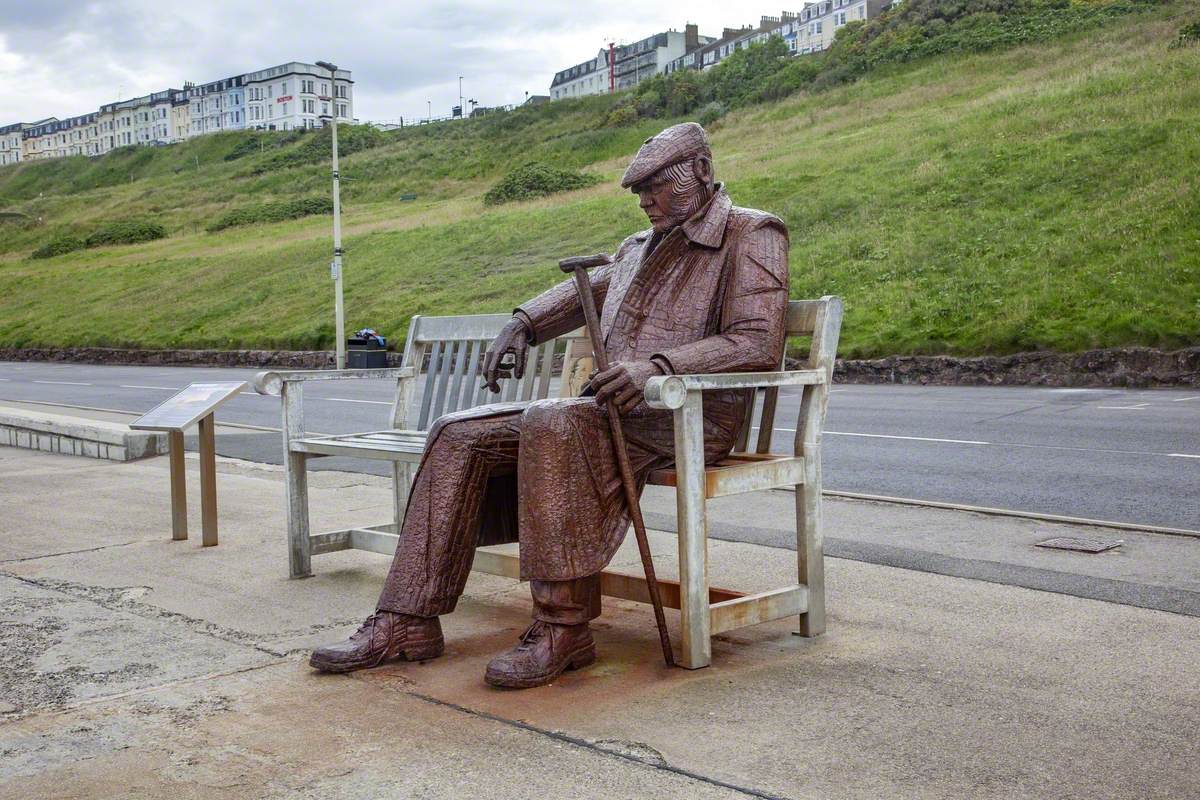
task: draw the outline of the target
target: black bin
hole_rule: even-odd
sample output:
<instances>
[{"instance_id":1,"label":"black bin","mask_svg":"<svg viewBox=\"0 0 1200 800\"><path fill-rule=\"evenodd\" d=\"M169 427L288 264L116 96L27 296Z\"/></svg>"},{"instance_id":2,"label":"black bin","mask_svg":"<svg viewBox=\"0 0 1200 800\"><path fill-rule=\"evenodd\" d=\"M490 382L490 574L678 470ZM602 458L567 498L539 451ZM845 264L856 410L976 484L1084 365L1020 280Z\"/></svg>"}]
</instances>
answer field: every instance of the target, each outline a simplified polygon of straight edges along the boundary
<instances>
[{"instance_id":1,"label":"black bin","mask_svg":"<svg viewBox=\"0 0 1200 800\"><path fill-rule=\"evenodd\" d=\"M378 340L353 337L348 337L347 342L347 368L354 369L364 369L387 368L387 350L380 346Z\"/></svg>"}]
</instances>

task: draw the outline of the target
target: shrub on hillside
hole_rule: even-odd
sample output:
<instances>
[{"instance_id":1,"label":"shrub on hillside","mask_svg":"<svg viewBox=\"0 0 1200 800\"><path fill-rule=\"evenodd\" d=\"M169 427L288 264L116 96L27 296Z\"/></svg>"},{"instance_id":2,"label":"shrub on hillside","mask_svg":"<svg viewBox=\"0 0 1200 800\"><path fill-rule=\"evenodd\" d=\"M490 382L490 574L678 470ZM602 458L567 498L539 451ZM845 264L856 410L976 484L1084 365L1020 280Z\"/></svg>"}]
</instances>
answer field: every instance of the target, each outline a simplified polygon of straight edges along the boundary
<instances>
[{"instance_id":1,"label":"shrub on hillside","mask_svg":"<svg viewBox=\"0 0 1200 800\"><path fill-rule=\"evenodd\" d=\"M613 108L604 119L603 127L623 127L635 124L640 119L638 109L632 102L622 102Z\"/></svg>"},{"instance_id":2,"label":"shrub on hillside","mask_svg":"<svg viewBox=\"0 0 1200 800\"><path fill-rule=\"evenodd\" d=\"M261 204L234 209L222 215L207 227L207 232L216 232L227 228L261 223L265 224L314 215L331 214L333 210L332 199L324 197L306 197L285 201Z\"/></svg>"},{"instance_id":3,"label":"shrub on hillside","mask_svg":"<svg viewBox=\"0 0 1200 800\"><path fill-rule=\"evenodd\" d=\"M116 244L131 244L159 239L166 236L165 228L160 224L148 221L139 221L135 220L109 223L102 226L87 236L84 244L88 248Z\"/></svg>"},{"instance_id":4,"label":"shrub on hillside","mask_svg":"<svg viewBox=\"0 0 1200 800\"><path fill-rule=\"evenodd\" d=\"M302 128L297 128L286 131L254 131L244 135L230 151L224 156L223 160L232 161L267 151L277 150L302 139L313 131Z\"/></svg>"},{"instance_id":5,"label":"shrub on hillside","mask_svg":"<svg viewBox=\"0 0 1200 800\"><path fill-rule=\"evenodd\" d=\"M72 234L59 234L32 252L31 258L38 259L49 258L85 248L84 240Z\"/></svg>"},{"instance_id":6,"label":"shrub on hillside","mask_svg":"<svg viewBox=\"0 0 1200 800\"><path fill-rule=\"evenodd\" d=\"M598 183L600 178L594 175L556 168L541 163L531 162L512 170L497 184L484 195L485 204L492 205L535 198L563 191L587 187Z\"/></svg>"},{"instance_id":7,"label":"shrub on hillside","mask_svg":"<svg viewBox=\"0 0 1200 800\"><path fill-rule=\"evenodd\" d=\"M331 127L318 129L296 148L280 153L266 160L254 169L254 174L260 174L277 169L309 164L321 163L330 160L332 152L332 138ZM387 134L370 125L338 124L338 143L339 157L343 157L357 152L379 146L387 141Z\"/></svg>"},{"instance_id":8,"label":"shrub on hillside","mask_svg":"<svg viewBox=\"0 0 1200 800\"><path fill-rule=\"evenodd\" d=\"M1179 48L1187 46L1193 46L1200 43L1200 20L1197 20L1183 26L1180 30L1176 39L1171 45L1172 48Z\"/></svg>"},{"instance_id":9,"label":"shrub on hillside","mask_svg":"<svg viewBox=\"0 0 1200 800\"><path fill-rule=\"evenodd\" d=\"M696 117L697 121L701 125L706 127L712 124L722 117L727 113L727 107L718 101L712 101L701 108Z\"/></svg>"}]
</instances>

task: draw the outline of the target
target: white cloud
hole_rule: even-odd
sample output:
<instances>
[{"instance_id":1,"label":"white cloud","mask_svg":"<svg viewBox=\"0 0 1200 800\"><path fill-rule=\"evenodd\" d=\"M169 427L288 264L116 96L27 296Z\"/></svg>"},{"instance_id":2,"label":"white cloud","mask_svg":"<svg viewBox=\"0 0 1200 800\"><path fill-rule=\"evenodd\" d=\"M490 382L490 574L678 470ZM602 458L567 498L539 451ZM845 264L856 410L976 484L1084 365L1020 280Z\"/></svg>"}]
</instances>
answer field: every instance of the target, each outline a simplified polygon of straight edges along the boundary
<instances>
[{"instance_id":1,"label":"white cloud","mask_svg":"<svg viewBox=\"0 0 1200 800\"><path fill-rule=\"evenodd\" d=\"M525 93L546 94L554 71L591 57L607 40L633 41L669 28L682 29L687 21L699 24L702 35L719 35L722 27L756 22L761 14L778 14L780 9L755 6L752 13L712 0L683 3L625 3L594 0L528 3L505 0L446 0L424 3L365 0L349 3L309 0L286 2L119 0L115 2L0 0L0 123L86 113L107 102L182 85L184 81L204 82L289 61L331 60L352 71L356 86L356 116L364 120L424 117L430 100L435 115L447 114L458 101L458 75L464 75L463 94L487 106L521 102Z\"/></svg>"}]
</instances>

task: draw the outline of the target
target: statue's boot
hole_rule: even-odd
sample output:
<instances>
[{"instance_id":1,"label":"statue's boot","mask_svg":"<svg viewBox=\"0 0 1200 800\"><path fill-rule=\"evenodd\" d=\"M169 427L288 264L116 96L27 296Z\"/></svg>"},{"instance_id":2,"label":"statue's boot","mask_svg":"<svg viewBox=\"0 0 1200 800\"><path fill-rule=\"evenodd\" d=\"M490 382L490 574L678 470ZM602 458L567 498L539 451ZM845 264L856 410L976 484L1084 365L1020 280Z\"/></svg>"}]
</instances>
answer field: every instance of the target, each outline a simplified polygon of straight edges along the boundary
<instances>
[{"instance_id":1,"label":"statue's boot","mask_svg":"<svg viewBox=\"0 0 1200 800\"><path fill-rule=\"evenodd\" d=\"M599 615L599 588L598 575L572 581L530 581L534 602L534 623L524 631L517 646L491 659L486 669L485 680L490 685L508 688L531 688L549 683L566 670L582 668L596 660L595 646L587 621Z\"/></svg>"},{"instance_id":2,"label":"statue's boot","mask_svg":"<svg viewBox=\"0 0 1200 800\"><path fill-rule=\"evenodd\" d=\"M388 661L399 659L413 661L432 659L444 652L444 641L438 617L422 617L380 610L371 615L347 641L329 645L314 650L310 658L310 665L320 671L339 673L378 666Z\"/></svg>"}]
</instances>

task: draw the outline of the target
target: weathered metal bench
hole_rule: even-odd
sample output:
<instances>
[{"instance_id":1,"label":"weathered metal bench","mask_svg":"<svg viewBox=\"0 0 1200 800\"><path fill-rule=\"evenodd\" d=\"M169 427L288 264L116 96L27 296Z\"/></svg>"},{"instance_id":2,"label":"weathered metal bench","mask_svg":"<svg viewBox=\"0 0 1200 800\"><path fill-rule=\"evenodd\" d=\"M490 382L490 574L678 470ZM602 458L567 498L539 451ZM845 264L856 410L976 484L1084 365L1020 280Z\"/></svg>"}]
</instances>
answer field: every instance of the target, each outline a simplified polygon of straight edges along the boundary
<instances>
[{"instance_id":1,"label":"weathered metal bench","mask_svg":"<svg viewBox=\"0 0 1200 800\"><path fill-rule=\"evenodd\" d=\"M841 320L841 300L829 297L789 303L787 335L813 337L805 370L653 377L647 386L647 401L654 407L675 410L676 468L652 473L649 483L677 488L680 582L659 579L664 606L681 611L682 653L678 663L691 669L706 666L711 660L710 636L724 631L789 616L800 616L800 634L814 637L824 631L824 585L820 509L821 487L820 441ZM311 574L311 556L346 549L362 549L389 555L394 552L414 466L420 461L429 425L442 414L498 400L544 399L550 395L555 349L565 350L559 396L575 396L588 370L586 340L577 332L531 350L523 379L507 379L499 399L482 389L482 355L509 318L506 314L459 317L413 317L401 368L329 371L277 371L260 373L253 382L260 393L282 395L290 566L293 578ZM776 590L750 595L708 586L705 500L714 497L794 485L796 494L799 582ZM393 464L394 520L384 524L313 534L309 532L306 460L325 456L345 456L388 460ZM397 381L390 428L348 435L306 436L303 423L302 388L307 381L386 377ZM720 463L706 467L703 462L702 391L731 388L756 389L734 452ZM786 386L803 387L793 453L770 453L779 389ZM515 544L477 548L472 570L515 578L519 576L519 554ZM644 576L605 571L601 578L601 594L649 603ZM750 430L756 411L760 422L754 448L750 450ZM418 400L415 390L421 373L426 377Z\"/></svg>"}]
</instances>

